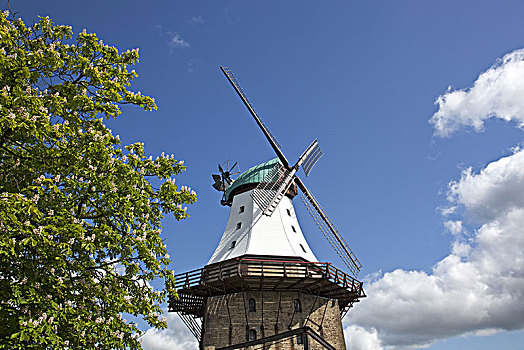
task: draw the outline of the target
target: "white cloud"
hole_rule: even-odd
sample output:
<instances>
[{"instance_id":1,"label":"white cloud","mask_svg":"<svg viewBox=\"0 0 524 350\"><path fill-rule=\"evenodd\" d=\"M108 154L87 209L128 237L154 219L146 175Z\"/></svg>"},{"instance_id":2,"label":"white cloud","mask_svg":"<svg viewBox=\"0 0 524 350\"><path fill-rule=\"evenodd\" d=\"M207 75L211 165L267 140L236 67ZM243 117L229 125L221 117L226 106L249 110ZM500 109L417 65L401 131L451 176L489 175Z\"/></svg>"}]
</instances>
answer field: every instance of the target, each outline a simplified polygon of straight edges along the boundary
<instances>
[{"instance_id":1,"label":"white cloud","mask_svg":"<svg viewBox=\"0 0 524 350\"><path fill-rule=\"evenodd\" d=\"M144 350L191 350L198 349L198 343L177 315L173 313L168 313L167 320L168 328L164 330L149 329L144 335L142 339L142 346Z\"/></svg>"},{"instance_id":2,"label":"white cloud","mask_svg":"<svg viewBox=\"0 0 524 350\"><path fill-rule=\"evenodd\" d=\"M186 63L185 68L188 73L195 73L199 71L199 67L201 66L202 62L202 60L197 58L192 58L194 59L191 59Z\"/></svg>"},{"instance_id":3,"label":"white cloud","mask_svg":"<svg viewBox=\"0 0 524 350\"><path fill-rule=\"evenodd\" d=\"M524 95L524 49L520 49L506 55L488 70L480 74L471 88L459 90L454 90L450 88L448 92L438 97L435 103L438 107L437 111L429 121L435 126L435 133L440 136L448 136L463 126L471 127L476 131L482 131L486 119L493 118L498 118L508 121L515 121L519 127L524 127L524 103L521 102Z\"/></svg>"},{"instance_id":4,"label":"white cloud","mask_svg":"<svg viewBox=\"0 0 524 350\"><path fill-rule=\"evenodd\" d=\"M499 161L490 164L480 172L479 176L473 174L471 168L464 171L460 181L451 183L449 197L451 201L462 203L474 217L479 220L486 221L492 220L509 211L514 208L519 208L524 207L524 152L517 150L513 156L500 159Z\"/></svg>"},{"instance_id":5,"label":"white cloud","mask_svg":"<svg viewBox=\"0 0 524 350\"><path fill-rule=\"evenodd\" d=\"M155 25L153 28L155 32L156 30L159 34L159 36L162 36L163 30L163 26L159 24Z\"/></svg>"},{"instance_id":6,"label":"white cloud","mask_svg":"<svg viewBox=\"0 0 524 350\"><path fill-rule=\"evenodd\" d=\"M190 47L190 44L179 35L178 33L169 31L168 33L167 33L170 39L167 45L173 49L176 48L183 48Z\"/></svg>"},{"instance_id":7,"label":"white cloud","mask_svg":"<svg viewBox=\"0 0 524 350\"><path fill-rule=\"evenodd\" d=\"M204 22L202 16L198 15L199 16L194 16L189 19L188 22L192 24L203 24Z\"/></svg>"},{"instance_id":8,"label":"white cloud","mask_svg":"<svg viewBox=\"0 0 524 350\"><path fill-rule=\"evenodd\" d=\"M458 220L457 221L449 220L444 222L444 225L448 231L450 231L452 234L456 235L462 232L463 229L462 225L462 221Z\"/></svg>"},{"instance_id":9,"label":"white cloud","mask_svg":"<svg viewBox=\"0 0 524 350\"><path fill-rule=\"evenodd\" d=\"M361 327L354 325L352 325L344 329L347 347L349 349L359 349L374 350L378 350L382 349L382 346L376 330L369 331Z\"/></svg>"},{"instance_id":10,"label":"white cloud","mask_svg":"<svg viewBox=\"0 0 524 350\"><path fill-rule=\"evenodd\" d=\"M479 223L471 238L460 234L453 243L451 253L432 267L432 272L395 270L367 285L367 298L349 312L348 340L355 350L368 348L366 342L372 342L374 348L379 340L383 347L400 349L426 346L439 339L466 334L483 334L506 330L522 329L524 325L524 229L524 149L511 155L493 162L477 173L468 170L463 173L461 179L450 183L448 199L451 205L465 208L464 215L473 217Z\"/></svg>"}]
</instances>

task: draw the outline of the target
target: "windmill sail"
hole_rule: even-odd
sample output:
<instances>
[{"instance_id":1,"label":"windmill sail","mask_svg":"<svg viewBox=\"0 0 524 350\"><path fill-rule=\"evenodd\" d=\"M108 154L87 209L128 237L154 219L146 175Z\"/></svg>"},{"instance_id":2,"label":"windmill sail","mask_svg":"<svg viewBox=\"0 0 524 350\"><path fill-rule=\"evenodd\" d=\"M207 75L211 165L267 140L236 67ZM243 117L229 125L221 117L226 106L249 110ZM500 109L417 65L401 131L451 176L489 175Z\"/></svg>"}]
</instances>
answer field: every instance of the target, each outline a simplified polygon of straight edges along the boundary
<instances>
[{"instance_id":1,"label":"windmill sail","mask_svg":"<svg viewBox=\"0 0 524 350\"><path fill-rule=\"evenodd\" d=\"M296 173L301 165L307 177L312 168L323 154L316 140L307 148L293 167L290 167L288 162L275 139L268 130L257 115L230 69L226 67L221 67L222 71L250 112L266 137L271 146L277 155L281 163L260 182L251 195L253 199L262 210L265 215L270 216L273 212L282 198L293 182L300 188L303 193L302 200L323 234L343 261L356 278L361 267L361 264L317 201L310 192L296 175Z\"/></svg>"},{"instance_id":2,"label":"windmill sail","mask_svg":"<svg viewBox=\"0 0 524 350\"><path fill-rule=\"evenodd\" d=\"M309 154L307 156L302 165L303 170L306 176L309 176L309 174L311 170L318 160L323 156L323 153L316 139L314 142L313 148Z\"/></svg>"},{"instance_id":3,"label":"windmill sail","mask_svg":"<svg viewBox=\"0 0 524 350\"><path fill-rule=\"evenodd\" d=\"M313 218L320 230L332 246L342 260L352 273L354 277L357 277L362 265L336 228L312 194L304 185L298 177L295 181L302 192L301 198L310 214Z\"/></svg>"},{"instance_id":4,"label":"windmill sail","mask_svg":"<svg viewBox=\"0 0 524 350\"><path fill-rule=\"evenodd\" d=\"M262 130L264 134L280 160L287 169L289 166L288 162L281 150L279 144L258 116L241 87L231 70L227 67L220 67L222 71L237 93L254 118L256 122Z\"/></svg>"},{"instance_id":5,"label":"windmill sail","mask_svg":"<svg viewBox=\"0 0 524 350\"><path fill-rule=\"evenodd\" d=\"M274 168L264 177L263 181L259 183L251 195L256 204L261 208L264 215L271 216L276 207L291 184L293 176L291 172L279 164L275 164Z\"/></svg>"},{"instance_id":6,"label":"windmill sail","mask_svg":"<svg viewBox=\"0 0 524 350\"><path fill-rule=\"evenodd\" d=\"M290 169L286 169L283 165L277 164L271 172L266 176L262 182L257 185L251 196L262 210L264 215L271 216L274 210L291 185L298 169L302 165L309 159L311 159L311 155L317 155L320 148L317 140L314 140L303 153L300 157L295 166ZM314 164L313 162L309 168L310 169ZM317 160L321 157L317 156Z\"/></svg>"}]
</instances>

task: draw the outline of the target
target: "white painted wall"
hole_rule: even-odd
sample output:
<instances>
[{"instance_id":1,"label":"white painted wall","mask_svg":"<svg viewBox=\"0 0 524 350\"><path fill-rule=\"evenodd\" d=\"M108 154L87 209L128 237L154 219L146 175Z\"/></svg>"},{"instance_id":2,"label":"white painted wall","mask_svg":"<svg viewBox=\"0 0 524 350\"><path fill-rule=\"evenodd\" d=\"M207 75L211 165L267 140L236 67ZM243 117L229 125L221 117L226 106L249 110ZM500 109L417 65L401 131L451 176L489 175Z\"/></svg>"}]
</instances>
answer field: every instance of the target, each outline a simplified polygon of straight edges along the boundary
<instances>
[{"instance_id":1,"label":"white painted wall","mask_svg":"<svg viewBox=\"0 0 524 350\"><path fill-rule=\"evenodd\" d=\"M309 261L318 261L306 241L297 220L291 198L284 196L273 213L271 217L262 215L261 210L253 201L251 197L252 190L234 196L226 229L218 246L208 263L209 264L248 254L257 255L271 255L293 257L301 257ZM239 229L237 223L241 223ZM242 206L244 211L240 212Z\"/></svg>"}]
</instances>

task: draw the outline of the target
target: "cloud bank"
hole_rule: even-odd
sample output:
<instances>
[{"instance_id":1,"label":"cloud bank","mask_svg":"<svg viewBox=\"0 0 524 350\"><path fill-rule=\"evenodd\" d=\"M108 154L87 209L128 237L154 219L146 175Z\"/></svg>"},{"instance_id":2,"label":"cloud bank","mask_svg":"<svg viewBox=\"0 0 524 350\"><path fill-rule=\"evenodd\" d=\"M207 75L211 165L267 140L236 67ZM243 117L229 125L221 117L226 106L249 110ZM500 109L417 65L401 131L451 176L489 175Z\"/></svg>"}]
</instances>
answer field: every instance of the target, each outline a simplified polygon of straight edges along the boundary
<instances>
[{"instance_id":1,"label":"cloud bank","mask_svg":"<svg viewBox=\"0 0 524 350\"><path fill-rule=\"evenodd\" d=\"M463 207L467 214L475 217L481 224L472 236L461 234L453 243L451 253L432 267L431 272L397 270L387 273L368 284L366 290L369 297L349 313L348 343L355 349L382 348L377 346L404 348L425 346L439 339L470 333L479 333L519 329L524 327L524 224L524 150L520 151L494 162L476 174L469 169L463 172L461 179L450 184L448 198L451 204ZM359 345L359 341L374 346Z\"/></svg>"},{"instance_id":2,"label":"cloud bank","mask_svg":"<svg viewBox=\"0 0 524 350\"><path fill-rule=\"evenodd\" d=\"M424 347L440 339L467 334L489 334L504 330L515 330L524 328L524 209L524 150L515 148L514 153L489 164L478 172L468 169L463 171L460 179L449 183L447 200L450 206L441 211L446 218L444 225L454 236L450 254L432 267L431 272L396 270L369 280L366 291L369 297L348 314L346 333L347 345L352 349L404 349ZM430 120L438 136L448 136L462 127L471 127L478 132L482 131L485 119L494 118L515 121L518 127L523 127L524 120L524 50L517 50L508 54L495 65L480 75L471 88L457 91L449 91L437 99L438 110ZM471 222L472 232L467 232L464 222Z\"/></svg>"},{"instance_id":3,"label":"cloud bank","mask_svg":"<svg viewBox=\"0 0 524 350\"><path fill-rule=\"evenodd\" d=\"M437 111L430 120L434 127L436 135L445 137L450 135L462 127L469 127L478 132L483 130L484 122L490 118L498 118L507 121L514 121L520 127L524 127L524 103L521 102L524 95L524 48L507 54L489 69L481 74L471 88L459 90L450 90L436 100Z\"/></svg>"}]
</instances>

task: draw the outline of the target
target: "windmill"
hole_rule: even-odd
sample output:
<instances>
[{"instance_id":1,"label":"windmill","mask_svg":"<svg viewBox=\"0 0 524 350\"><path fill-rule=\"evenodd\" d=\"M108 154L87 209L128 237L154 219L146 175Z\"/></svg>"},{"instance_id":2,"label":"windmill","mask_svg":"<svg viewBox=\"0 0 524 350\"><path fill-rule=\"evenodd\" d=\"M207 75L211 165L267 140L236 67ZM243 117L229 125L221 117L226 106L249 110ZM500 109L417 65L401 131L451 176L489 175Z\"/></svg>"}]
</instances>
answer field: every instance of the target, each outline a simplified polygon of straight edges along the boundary
<instances>
[{"instance_id":1,"label":"windmill","mask_svg":"<svg viewBox=\"0 0 524 350\"><path fill-rule=\"evenodd\" d=\"M276 154L276 158L249 168L234 179L230 177L239 173L236 169L237 163L230 167L228 163L219 166L219 174L213 174L214 189L223 192L221 204L230 207L228 222L216 250L203 268L175 275L177 294L170 297L169 310L177 313L199 342L200 350L222 350L245 349L259 344L266 350L280 349L329 350L346 349L341 319L355 303L365 296L362 283L356 279L362 265L313 195L296 174L302 168L306 177L323 154L316 139L312 142L293 165L289 163L277 142L260 119L229 68L220 67L223 72L255 120ZM349 274L327 262L319 262L306 241L294 211L293 200L300 189L302 201L322 232L349 270Z\"/></svg>"},{"instance_id":2,"label":"windmill","mask_svg":"<svg viewBox=\"0 0 524 350\"><path fill-rule=\"evenodd\" d=\"M262 210L264 215L271 216L276 207L291 185L296 184L302 192L302 200L308 211L321 231L339 256L355 277L357 277L362 265L313 195L298 176L297 172L301 166L305 174L309 176L310 171L323 154L317 141L313 141L306 149L292 167L281 150L279 144L258 116L230 69L222 66L221 69L257 123L277 156L280 162L255 189L251 195L253 199Z\"/></svg>"}]
</instances>

